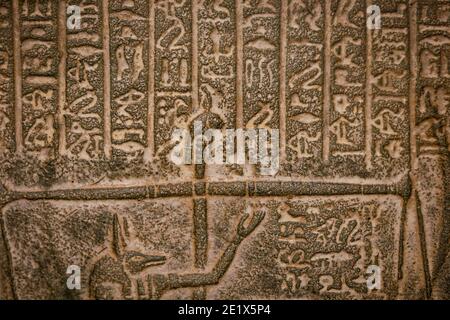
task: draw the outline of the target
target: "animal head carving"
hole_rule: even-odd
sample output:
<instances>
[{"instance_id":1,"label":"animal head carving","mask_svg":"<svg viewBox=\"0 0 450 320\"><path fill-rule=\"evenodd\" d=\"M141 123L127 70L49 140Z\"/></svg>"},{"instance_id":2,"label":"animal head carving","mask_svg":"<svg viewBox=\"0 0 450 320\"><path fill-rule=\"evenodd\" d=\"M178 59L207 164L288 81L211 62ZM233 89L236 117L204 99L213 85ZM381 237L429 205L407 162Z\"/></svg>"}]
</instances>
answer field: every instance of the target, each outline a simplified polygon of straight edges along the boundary
<instances>
[{"instance_id":1,"label":"animal head carving","mask_svg":"<svg viewBox=\"0 0 450 320\"><path fill-rule=\"evenodd\" d=\"M150 267L161 265L165 263L166 259L164 256L147 254L133 250L129 250L127 242L127 236L128 232L124 232L124 228L128 229L128 223L126 218L123 218L123 226L120 222L120 219L118 215L114 213L113 222L113 238L112 249L114 254L118 260L122 262L124 267L126 271L130 272L131 274L135 274L143 271Z\"/></svg>"}]
</instances>

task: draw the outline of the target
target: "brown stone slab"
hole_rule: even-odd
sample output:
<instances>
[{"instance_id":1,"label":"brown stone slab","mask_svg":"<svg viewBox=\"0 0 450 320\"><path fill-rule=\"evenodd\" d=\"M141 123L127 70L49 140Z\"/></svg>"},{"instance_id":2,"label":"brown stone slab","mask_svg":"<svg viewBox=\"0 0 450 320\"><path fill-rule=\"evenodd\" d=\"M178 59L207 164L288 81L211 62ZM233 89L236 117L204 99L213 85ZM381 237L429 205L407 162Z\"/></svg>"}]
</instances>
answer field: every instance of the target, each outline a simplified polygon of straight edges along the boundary
<instances>
[{"instance_id":1,"label":"brown stone slab","mask_svg":"<svg viewBox=\"0 0 450 320\"><path fill-rule=\"evenodd\" d=\"M450 4L445 0L159 0L0 0L0 299L412 299L448 299L450 220L449 164L450 118ZM225 164L198 162L197 146L204 157L221 138L198 140L197 132L224 134L224 158L236 160ZM191 162L179 165L174 159L182 149L175 133L190 134ZM261 157L266 151L274 170L268 173ZM81 288L74 287L78 280L72 270L79 270ZM241 132L247 134L246 145L240 146ZM269 133L267 149L260 147Z\"/></svg>"}]
</instances>

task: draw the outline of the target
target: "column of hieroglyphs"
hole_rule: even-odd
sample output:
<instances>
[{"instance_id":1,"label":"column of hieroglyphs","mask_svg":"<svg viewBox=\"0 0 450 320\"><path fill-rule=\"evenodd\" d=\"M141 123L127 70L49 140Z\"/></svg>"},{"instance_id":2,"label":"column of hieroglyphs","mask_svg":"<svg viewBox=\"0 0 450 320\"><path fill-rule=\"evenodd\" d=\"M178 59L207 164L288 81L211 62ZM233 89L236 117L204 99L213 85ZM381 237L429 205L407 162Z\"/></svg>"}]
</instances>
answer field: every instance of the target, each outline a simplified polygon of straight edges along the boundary
<instances>
[{"instance_id":1,"label":"column of hieroglyphs","mask_svg":"<svg viewBox=\"0 0 450 320\"><path fill-rule=\"evenodd\" d=\"M130 158L141 156L147 144L148 87L147 83L149 75L148 68L148 56L149 22L148 18L149 8L149 1L109 1L110 43L111 81L111 127L113 156L120 156Z\"/></svg>"},{"instance_id":2,"label":"column of hieroglyphs","mask_svg":"<svg viewBox=\"0 0 450 320\"><path fill-rule=\"evenodd\" d=\"M407 52L408 48L408 20L407 1L392 1L389 7L382 5L380 1L368 1L368 5L374 5L384 9L380 12L381 16L381 24L379 29L367 29L367 39L368 43L367 58L370 63L367 73L366 102L370 100L370 109L365 110L370 117L367 121L370 126L371 140L366 135L366 153L371 155L369 163L367 156L366 166L374 165L378 168L389 168L404 167L408 163L409 137L405 134L409 129L408 95L409 61Z\"/></svg>"},{"instance_id":3,"label":"column of hieroglyphs","mask_svg":"<svg viewBox=\"0 0 450 320\"><path fill-rule=\"evenodd\" d=\"M287 127L286 140L288 161L293 163L298 162L308 163L309 159L317 163L322 157L322 138L323 124L322 119L323 95L323 90L320 80L325 76L323 71L324 65L323 53L324 47L324 1L315 2L289 1L287 25L287 83L286 87L287 103L286 107Z\"/></svg>"},{"instance_id":4,"label":"column of hieroglyphs","mask_svg":"<svg viewBox=\"0 0 450 320\"><path fill-rule=\"evenodd\" d=\"M14 107L13 103L14 99L14 78L12 77L13 71L13 36L12 29L13 25L12 14L12 2L8 0L0 1L0 37L2 40L0 43L0 155L10 151L14 151Z\"/></svg>"},{"instance_id":5,"label":"column of hieroglyphs","mask_svg":"<svg viewBox=\"0 0 450 320\"><path fill-rule=\"evenodd\" d=\"M66 4L67 9L73 6L79 6L81 20L78 26L72 28L66 27L65 50L66 61L60 75L62 79L59 85L65 100L60 105L62 116L60 120L60 153L76 159L89 160L102 158L104 154L104 135L103 128L104 124L103 109L104 101L103 82L108 80L103 78L104 63L103 56L102 23L102 6L100 1L96 0L88 2L69 0ZM62 18L76 13L75 11L68 13L63 7ZM60 23L66 26L66 18Z\"/></svg>"},{"instance_id":6,"label":"column of hieroglyphs","mask_svg":"<svg viewBox=\"0 0 450 320\"><path fill-rule=\"evenodd\" d=\"M236 82L236 40L235 25L236 21L234 0L218 1L204 1L199 5L198 12L198 53L199 59L198 63L199 71L199 106L202 111L209 111L218 115L228 128L234 127L235 121L234 113L236 104Z\"/></svg>"},{"instance_id":7,"label":"column of hieroglyphs","mask_svg":"<svg viewBox=\"0 0 450 320\"><path fill-rule=\"evenodd\" d=\"M238 32L242 30L242 35L236 35L243 40L237 42L243 46L236 49L243 52L237 58L242 57L243 72L242 87L242 110L243 126L248 129L278 129L280 125L280 109L285 107L280 105L280 95L284 94L280 81L284 79L283 75L285 66L280 61L280 47L284 37L280 33L282 21L281 16L282 10L286 5L286 1L271 2L267 1L259 1L258 5L245 2L239 8L238 16L242 18Z\"/></svg>"},{"instance_id":8,"label":"column of hieroglyphs","mask_svg":"<svg viewBox=\"0 0 450 320\"><path fill-rule=\"evenodd\" d=\"M365 38L366 21L365 17L366 5L363 1L326 1L325 19L331 19L331 26L326 28L326 46L330 51L325 51L325 60L330 55L330 66L326 66L325 73L331 72L330 84L324 83L324 90L331 90L324 93L324 130L323 157L325 161L334 157L339 157L345 161L349 159L363 166L365 158L368 165L371 154L365 149L366 139L370 139L371 128L365 124L370 121L370 101L365 99L365 81L366 77L363 66L370 67L366 58L364 42Z\"/></svg>"},{"instance_id":9,"label":"column of hieroglyphs","mask_svg":"<svg viewBox=\"0 0 450 320\"><path fill-rule=\"evenodd\" d=\"M417 5L417 24L412 32L416 32L417 48L416 52L417 68L417 83L415 95L415 134L417 149L416 177L417 181L419 220L422 237L422 246L428 289L428 295L432 294L438 297L440 288L433 283L439 277L440 269L448 252L448 237L445 232L449 222L446 206L449 186L445 178L448 174L449 164L448 154L450 127L450 32L450 4L446 1L419 1Z\"/></svg>"},{"instance_id":10,"label":"column of hieroglyphs","mask_svg":"<svg viewBox=\"0 0 450 320\"><path fill-rule=\"evenodd\" d=\"M155 70L154 74L155 104L154 116L155 148L155 157L168 152L167 148L170 143L171 134L174 127L187 128L194 108L198 108L198 90L193 90L192 86L197 84L191 71L198 68L195 62L197 58L192 50L192 27L190 20L192 13L192 2L184 0L180 1L168 0L155 3L155 36L155 51L154 60Z\"/></svg>"},{"instance_id":11,"label":"column of hieroglyphs","mask_svg":"<svg viewBox=\"0 0 450 320\"><path fill-rule=\"evenodd\" d=\"M15 77L20 79L16 84L15 98L16 106L16 141L18 151L42 160L51 159L55 154L57 143L57 137L55 126L58 98L58 52L57 41L58 35L57 25L58 2L48 0L24 1L13 0L13 5L15 53Z\"/></svg>"}]
</instances>

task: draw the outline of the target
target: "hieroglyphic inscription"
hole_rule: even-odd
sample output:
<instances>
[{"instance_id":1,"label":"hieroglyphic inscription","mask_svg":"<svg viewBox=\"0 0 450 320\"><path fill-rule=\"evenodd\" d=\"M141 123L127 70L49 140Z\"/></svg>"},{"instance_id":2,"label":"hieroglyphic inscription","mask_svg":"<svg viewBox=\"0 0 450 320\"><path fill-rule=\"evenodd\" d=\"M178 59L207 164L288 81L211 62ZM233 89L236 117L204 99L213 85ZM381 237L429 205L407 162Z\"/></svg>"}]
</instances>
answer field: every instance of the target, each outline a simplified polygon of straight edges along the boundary
<instances>
[{"instance_id":1,"label":"hieroglyphic inscription","mask_svg":"<svg viewBox=\"0 0 450 320\"><path fill-rule=\"evenodd\" d=\"M40 69L51 62L50 70L39 75L42 82L28 83L38 76L24 74L35 70L15 70L24 76L16 79L15 128L18 151L25 145L44 156L54 149L74 160L82 159L97 167L99 161L110 160L128 163L144 157L150 168L141 168L147 172L167 161L167 156L174 143L169 142L174 127L189 128L195 119L219 128L280 128L282 167L281 176L297 175L312 179L324 178L328 180L354 178L358 181L381 178L380 183L398 181L407 174L409 147L406 136L398 133L405 129L409 111L405 110L407 79L409 75L406 42L408 35L406 2L345 0L333 2L301 0L265 1L158 1L147 3L136 1L88 1L74 0L48 5L46 1L13 1L21 14L14 25L23 39L13 41L23 47L23 40L31 34L23 28L31 23L39 23L42 33L32 35L52 44L48 50L55 52L57 44L60 55L41 55L38 59L49 59L39 64L31 55L15 57L19 65L30 64L33 59ZM366 23L369 16L365 9L372 4L380 6L383 17L381 30L367 30ZM63 21L71 18L65 9L71 6L80 6L81 28L67 28ZM52 112L27 112L31 109L59 110L57 122ZM56 42L56 28L66 30ZM258 176L257 172L244 171L244 175ZM45 18L47 8L51 9L52 17ZM165 176L176 170L160 170ZM135 166L128 166L132 172L137 170Z\"/></svg>"},{"instance_id":2,"label":"hieroglyphic inscription","mask_svg":"<svg viewBox=\"0 0 450 320\"><path fill-rule=\"evenodd\" d=\"M287 65L288 80L287 87L287 146L288 160L294 162L302 161L308 163L308 159L315 161L322 158L322 121L320 121L322 115L323 93L321 82L323 78L323 68L324 32L323 28L324 18L324 1L303 1L289 1L287 42L288 46L287 54L288 58Z\"/></svg>"},{"instance_id":3,"label":"hieroglyphic inscription","mask_svg":"<svg viewBox=\"0 0 450 320\"><path fill-rule=\"evenodd\" d=\"M110 21L111 78L111 126L113 154L118 155L136 156L142 155L147 143L147 122L148 90L147 82L149 74L148 69L148 52L149 26L148 21L149 5L148 1L110 1L109 13Z\"/></svg>"},{"instance_id":4,"label":"hieroglyphic inscription","mask_svg":"<svg viewBox=\"0 0 450 320\"><path fill-rule=\"evenodd\" d=\"M397 285L409 276L400 267L415 264L405 258L403 240L406 221L415 216L419 221L411 228L421 242L416 255L423 259L426 297L432 297L433 280L446 272L442 267L449 252L445 237L446 172L450 134L450 3L441 0L63 0L0 0L0 152L17 151L10 160L0 162L1 251L12 251L0 261L0 281L8 270L19 297L66 297L64 265L76 256L86 268L85 293L75 298L102 298L151 299L179 297L202 299L214 297L351 298L399 298ZM280 129L281 167L278 176L261 177L256 166L218 168L210 165L177 166L169 161L173 128L193 130L193 121L200 121L205 129ZM372 291L368 288L366 269L372 265L382 268L382 288ZM372 5L381 7L381 28L373 30L367 26ZM80 9L80 25L70 27L70 15ZM28 279L40 278L28 286Z\"/></svg>"},{"instance_id":5,"label":"hieroglyphic inscription","mask_svg":"<svg viewBox=\"0 0 450 320\"><path fill-rule=\"evenodd\" d=\"M279 90L280 78L278 73L280 62L279 52L280 50L280 11L281 1L257 1L256 3L252 1L244 1L242 5L242 16L243 48L238 49L243 50L244 80L243 82L244 124L246 128L279 128L279 99L278 94Z\"/></svg>"},{"instance_id":6,"label":"hieroglyphic inscription","mask_svg":"<svg viewBox=\"0 0 450 320\"><path fill-rule=\"evenodd\" d=\"M167 146L170 141L172 129L176 127L188 128L190 117L198 106L193 105L192 100L192 20L192 1L163 0L156 2L155 9L155 92L155 156L169 152Z\"/></svg>"},{"instance_id":7,"label":"hieroglyphic inscription","mask_svg":"<svg viewBox=\"0 0 450 320\"><path fill-rule=\"evenodd\" d=\"M81 17L80 28L67 29L67 57L66 70L67 98L63 111L64 119L59 133L64 136L60 149L61 153L77 159L87 160L100 159L104 153L103 146L103 87L102 83L103 79L102 28L102 7L99 0L86 1L72 0L67 2L67 6L79 6L81 10Z\"/></svg>"},{"instance_id":8,"label":"hieroglyphic inscription","mask_svg":"<svg viewBox=\"0 0 450 320\"><path fill-rule=\"evenodd\" d=\"M14 150L14 113L13 104L14 98L13 57L13 44L12 21L12 5L11 1L5 0L0 2L0 38L2 39L0 42L0 154L3 154L4 152Z\"/></svg>"},{"instance_id":9,"label":"hieroglyphic inscription","mask_svg":"<svg viewBox=\"0 0 450 320\"><path fill-rule=\"evenodd\" d=\"M400 133L408 129L408 111L406 107L408 102L408 85L407 78L409 74L407 54L408 35L407 28L408 15L406 2L385 1L381 4L374 1L339 0L327 2L295 0L289 1L287 43L287 128L287 172L311 177L327 175L378 177L385 181L405 174L408 167L408 137ZM367 27L367 22L370 17L366 9L372 5L380 5L384 28L372 30Z\"/></svg>"},{"instance_id":10,"label":"hieroglyphic inscription","mask_svg":"<svg viewBox=\"0 0 450 320\"><path fill-rule=\"evenodd\" d=\"M365 113L370 116L370 128L372 140L365 151L371 153L370 163L366 157L366 166L385 167L389 165L395 167L401 167L409 161L408 149L409 141L409 136L404 133L408 131L409 122L408 91L409 61L407 57L408 39L408 13L407 8L408 1L392 1L389 6L383 6L383 20L381 30L368 30L368 41L372 41L368 47L372 49L370 53L371 67L368 77L369 88L366 88L366 99L372 101L366 106L371 108ZM382 5L376 1L372 2L376 5Z\"/></svg>"},{"instance_id":11,"label":"hieroglyphic inscription","mask_svg":"<svg viewBox=\"0 0 450 320\"><path fill-rule=\"evenodd\" d=\"M326 298L352 299L368 294L381 298L395 294L396 288L392 286L391 280L397 276L397 258L392 258L392 253L398 250L398 235L399 217L393 208L400 207L401 201L392 197L385 197L381 202L376 197L363 199L355 197L349 197L332 200L324 198L313 198L305 200L295 200L282 203L278 208L279 244L280 249L278 257L278 261L284 273L282 288L287 296L294 297L310 293ZM378 265L383 271L382 285L378 291L369 293L366 272L370 265ZM390 230L388 237L380 227L381 223ZM389 242L389 252L386 247Z\"/></svg>"},{"instance_id":12,"label":"hieroglyphic inscription","mask_svg":"<svg viewBox=\"0 0 450 320\"><path fill-rule=\"evenodd\" d=\"M364 84L365 78L364 69L359 66L366 64L366 68L371 68L366 63L363 41L365 36L366 22L364 13L366 9L364 1L332 1L331 9L335 14L332 19L330 29L331 34L329 47L331 51L331 65L329 69L331 73L329 106L329 123L328 132L323 133L330 136L327 139L329 146L324 145L324 160L328 157L338 157L342 159L350 158L357 162L370 155L365 153L364 149L365 141L365 121L371 121L365 118L364 111Z\"/></svg>"},{"instance_id":13,"label":"hieroglyphic inscription","mask_svg":"<svg viewBox=\"0 0 450 320\"><path fill-rule=\"evenodd\" d=\"M199 96L200 112L210 112L218 115L226 127L234 127L235 121L234 114L236 102L235 90L236 86L236 35L235 28L236 24L235 3L233 0L208 0L199 2L198 11L198 31L199 47L198 51L199 59Z\"/></svg>"},{"instance_id":14,"label":"hieroglyphic inscription","mask_svg":"<svg viewBox=\"0 0 450 320\"><path fill-rule=\"evenodd\" d=\"M416 108L417 126L417 137L419 148L419 153L435 153L444 148L450 139L450 30L450 4L447 2L437 2L421 1L418 10L418 42L418 62L419 66L418 75L417 104Z\"/></svg>"},{"instance_id":15,"label":"hieroglyphic inscription","mask_svg":"<svg viewBox=\"0 0 450 320\"><path fill-rule=\"evenodd\" d=\"M49 0L41 0L31 1L19 1L18 12L20 19L20 50L21 60L20 70L22 79L21 97L22 101L23 131L22 137L17 137L23 140L24 151L42 160L48 159L54 156L56 150L57 140L55 118L57 110L58 93L57 78L58 66L57 31L57 17L58 7L57 2Z\"/></svg>"},{"instance_id":16,"label":"hieroglyphic inscription","mask_svg":"<svg viewBox=\"0 0 450 320\"><path fill-rule=\"evenodd\" d=\"M448 282L444 275L449 273L443 266L446 258L448 261L448 236L446 230L448 222L449 184L448 186L449 163L448 154L450 137L450 4L446 1L419 1L416 6L417 16L415 20L415 29L411 31L415 43L412 55L416 69L415 87L411 87L411 96L415 97L415 102L410 108L414 108L415 118L411 120L414 124L414 142L416 146L416 151L414 155L415 185L417 191L418 211L420 219L419 228L421 235L421 247L425 273L426 297L441 298L446 296L448 288L442 285L437 285L436 279L442 283Z\"/></svg>"}]
</instances>

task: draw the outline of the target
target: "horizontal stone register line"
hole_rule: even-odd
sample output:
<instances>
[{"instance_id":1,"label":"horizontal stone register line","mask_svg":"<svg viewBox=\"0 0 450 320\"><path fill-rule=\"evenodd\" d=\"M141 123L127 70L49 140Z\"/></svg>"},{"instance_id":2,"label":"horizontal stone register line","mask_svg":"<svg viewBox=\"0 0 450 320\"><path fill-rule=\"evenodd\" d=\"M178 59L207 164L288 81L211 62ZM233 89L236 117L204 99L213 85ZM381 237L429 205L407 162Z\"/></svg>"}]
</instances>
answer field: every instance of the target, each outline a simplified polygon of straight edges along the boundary
<instances>
[{"instance_id":1,"label":"horizontal stone register line","mask_svg":"<svg viewBox=\"0 0 450 320\"><path fill-rule=\"evenodd\" d=\"M358 185L338 183L320 183L290 182L204 182L165 184L131 187L97 188L72 189L43 191L21 192L11 192L7 193L8 202L19 200L65 200L69 201L84 200L136 200L166 198L178 198L200 196L210 196L241 197L245 196L262 197L316 196L355 195L371 195L382 194L399 195L403 197L409 197L410 191L410 182L405 180L393 185Z\"/></svg>"}]
</instances>

